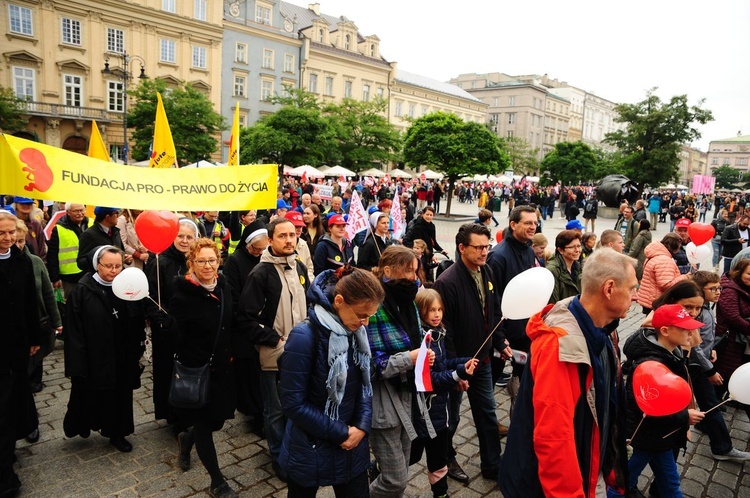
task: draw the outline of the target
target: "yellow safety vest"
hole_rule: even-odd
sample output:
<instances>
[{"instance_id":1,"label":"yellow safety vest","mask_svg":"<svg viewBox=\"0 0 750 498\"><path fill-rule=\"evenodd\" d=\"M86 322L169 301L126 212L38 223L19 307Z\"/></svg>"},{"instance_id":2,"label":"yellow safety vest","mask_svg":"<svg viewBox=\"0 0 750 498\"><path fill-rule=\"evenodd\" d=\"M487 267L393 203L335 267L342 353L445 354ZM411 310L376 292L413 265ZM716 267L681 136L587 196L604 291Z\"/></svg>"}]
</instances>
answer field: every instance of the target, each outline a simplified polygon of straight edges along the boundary
<instances>
[{"instance_id":1,"label":"yellow safety vest","mask_svg":"<svg viewBox=\"0 0 750 498\"><path fill-rule=\"evenodd\" d=\"M72 230L58 224L56 226L59 239L59 249L58 253L59 271L60 275L73 275L82 273L76 262L79 250L79 236ZM92 220L89 219L88 227L92 226Z\"/></svg>"},{"instance_id":2,"label":"yellow safety vest","mask_svg":"<svg viewBox=\"0 0 750 498\"><path fill-rule=\"evenodd\" d=\"M239 244L240 240L241 239L233 240L230 238L228 250L228 254L230 255L235 251Z\"/></svg>"}]
</instances>

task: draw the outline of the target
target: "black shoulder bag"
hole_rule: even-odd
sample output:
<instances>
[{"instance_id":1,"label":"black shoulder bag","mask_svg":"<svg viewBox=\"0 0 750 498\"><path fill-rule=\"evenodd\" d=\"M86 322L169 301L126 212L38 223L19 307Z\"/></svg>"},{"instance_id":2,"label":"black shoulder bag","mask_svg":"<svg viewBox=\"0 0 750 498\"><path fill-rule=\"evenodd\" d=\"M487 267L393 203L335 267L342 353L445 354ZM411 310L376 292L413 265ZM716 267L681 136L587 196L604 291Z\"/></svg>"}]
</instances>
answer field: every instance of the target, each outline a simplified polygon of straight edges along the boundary
<instances>
[{"instance_id":1,"label":"black shoulder bag","mask_svg":"<svg viewBox=\"0 0 750 498\"><path fill-rule=\"evenodd\" d=\"M221 331L224 306L224 297L222 295L218 329L211 354L207 363L199 367L188 367L180 363L176 353L175 355L169 393L169 404L177 408L196 409L201 408L208 403L210 395L209 388L212 362Z\"/></svg>"}]
</instances>

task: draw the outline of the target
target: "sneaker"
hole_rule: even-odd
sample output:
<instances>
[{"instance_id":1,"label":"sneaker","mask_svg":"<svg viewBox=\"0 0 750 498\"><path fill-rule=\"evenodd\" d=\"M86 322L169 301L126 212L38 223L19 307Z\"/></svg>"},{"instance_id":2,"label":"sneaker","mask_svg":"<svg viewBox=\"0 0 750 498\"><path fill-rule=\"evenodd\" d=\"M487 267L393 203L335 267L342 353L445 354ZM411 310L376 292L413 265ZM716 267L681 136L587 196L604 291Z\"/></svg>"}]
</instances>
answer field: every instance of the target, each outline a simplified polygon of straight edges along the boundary
<instances>
[{"instance_id":1,"label":"sneaker","mask_svg":"<svg viewBox=\"0 0 750 498\"><path fill-rule=\"evenodd\" d=\"M218 486L209 488L209 495L213 498L238 498L237 493L230 487L226 481Z\"/></svg>"},{"instance_id":2,"label":"sneaker","mask_svg":"<svg viewBox=\"0 0 750 498\"><path fill-rule=\"evenodd\" d=\"M750 461L750 452L746 452L735 449L737 448L732 448L728 453L721 455L715 454L711 454L715 460L726 461L737 461L739 462Z\"/></svg>"}]
</instances>

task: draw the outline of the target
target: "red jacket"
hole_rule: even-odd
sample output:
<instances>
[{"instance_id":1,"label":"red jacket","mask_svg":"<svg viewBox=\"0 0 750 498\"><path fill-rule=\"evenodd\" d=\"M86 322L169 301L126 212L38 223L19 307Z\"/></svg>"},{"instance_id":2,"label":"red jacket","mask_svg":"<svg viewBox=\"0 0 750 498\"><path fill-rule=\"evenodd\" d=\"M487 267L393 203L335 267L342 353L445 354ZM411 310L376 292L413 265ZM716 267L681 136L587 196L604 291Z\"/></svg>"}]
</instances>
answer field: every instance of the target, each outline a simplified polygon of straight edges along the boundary
<instances>
[{"instance_id":1,"label":"red jacket","mask_svg":"<svg viewBox=\"0 0 750 498\"><path fill-rule=\"evenodd\" d=\"M637 302L642 306L648 308L652 308L652 302L665 291L677 283L688 278L688 276L680 274L679 269L668 249L660 242L653 242L646 247L644 251L646 259L643 268L643 273L641 283L637 295Z\"/></svg>"}]
</instances>

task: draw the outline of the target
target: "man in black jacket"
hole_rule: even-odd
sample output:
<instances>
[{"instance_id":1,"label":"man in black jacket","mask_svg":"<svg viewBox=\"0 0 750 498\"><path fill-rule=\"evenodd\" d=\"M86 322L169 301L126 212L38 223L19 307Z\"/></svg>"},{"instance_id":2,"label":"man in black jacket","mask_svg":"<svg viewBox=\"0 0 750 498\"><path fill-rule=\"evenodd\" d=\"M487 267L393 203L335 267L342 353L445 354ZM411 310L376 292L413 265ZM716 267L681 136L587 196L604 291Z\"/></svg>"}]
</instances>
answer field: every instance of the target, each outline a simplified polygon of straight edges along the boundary
<instances>
[{"instance_id":1,"label":"man in black jacket","mask_svg":"<svg viewBox=\"0 0 750 498\"><path fill-rule=\"evenodd\" d=\"M495 329L500 317L500 302L492 283L492 272L486 264L490 233L486 226L478 224L464 224L456 236L457 251L460 255L455 264L442 273L434 285L442 298L445 311L443 317L447 331L446 339L449 355L461 357L477 357L480 363L476 368L467 392L479 443L482 477L496 481L499 469L501 450L491 367L489 362L493 349L498 349L508 359L512 354L503 333ZM459 391L450 391L450 420L449 431L451 442L459 423L459 411L463 392ZM452 441L449 451L449 477L465 482L469 478L456 462ZM492 334L492 340L486 340Z\"/></svg>"},{"instance_id":2,"label":"man in black jacket","mask_svg":"<svg viewBox=\"0 0 750 498\"><path fill-rule=\"evenodd\" d=\"M736 223L726 227L722 235L721 241L722 249L722 255L724 262L723 274L729 271L732 258L743 249L747 247L750 236L748 229L750 225L750 215L742 215Z\"/></svg>"},{"instance_id":3,"label":"man in black jacket","mask_svg":"<svg viewBox=\"0 0 750 498\"><path fill-rule=\"evenodd\" d=\"M95 223L81 234L79 241L79 249L77 261L78 267L85 273L92 270L92 260L94 251L100 246L105 245L111 245L124 251L124 247L117 224L121 209L108 207L99 206L94 209L95 217ZM131 264L133 260L131 255L124 255L124 263L127 265Z\"/></svg>"}]
</instances>

